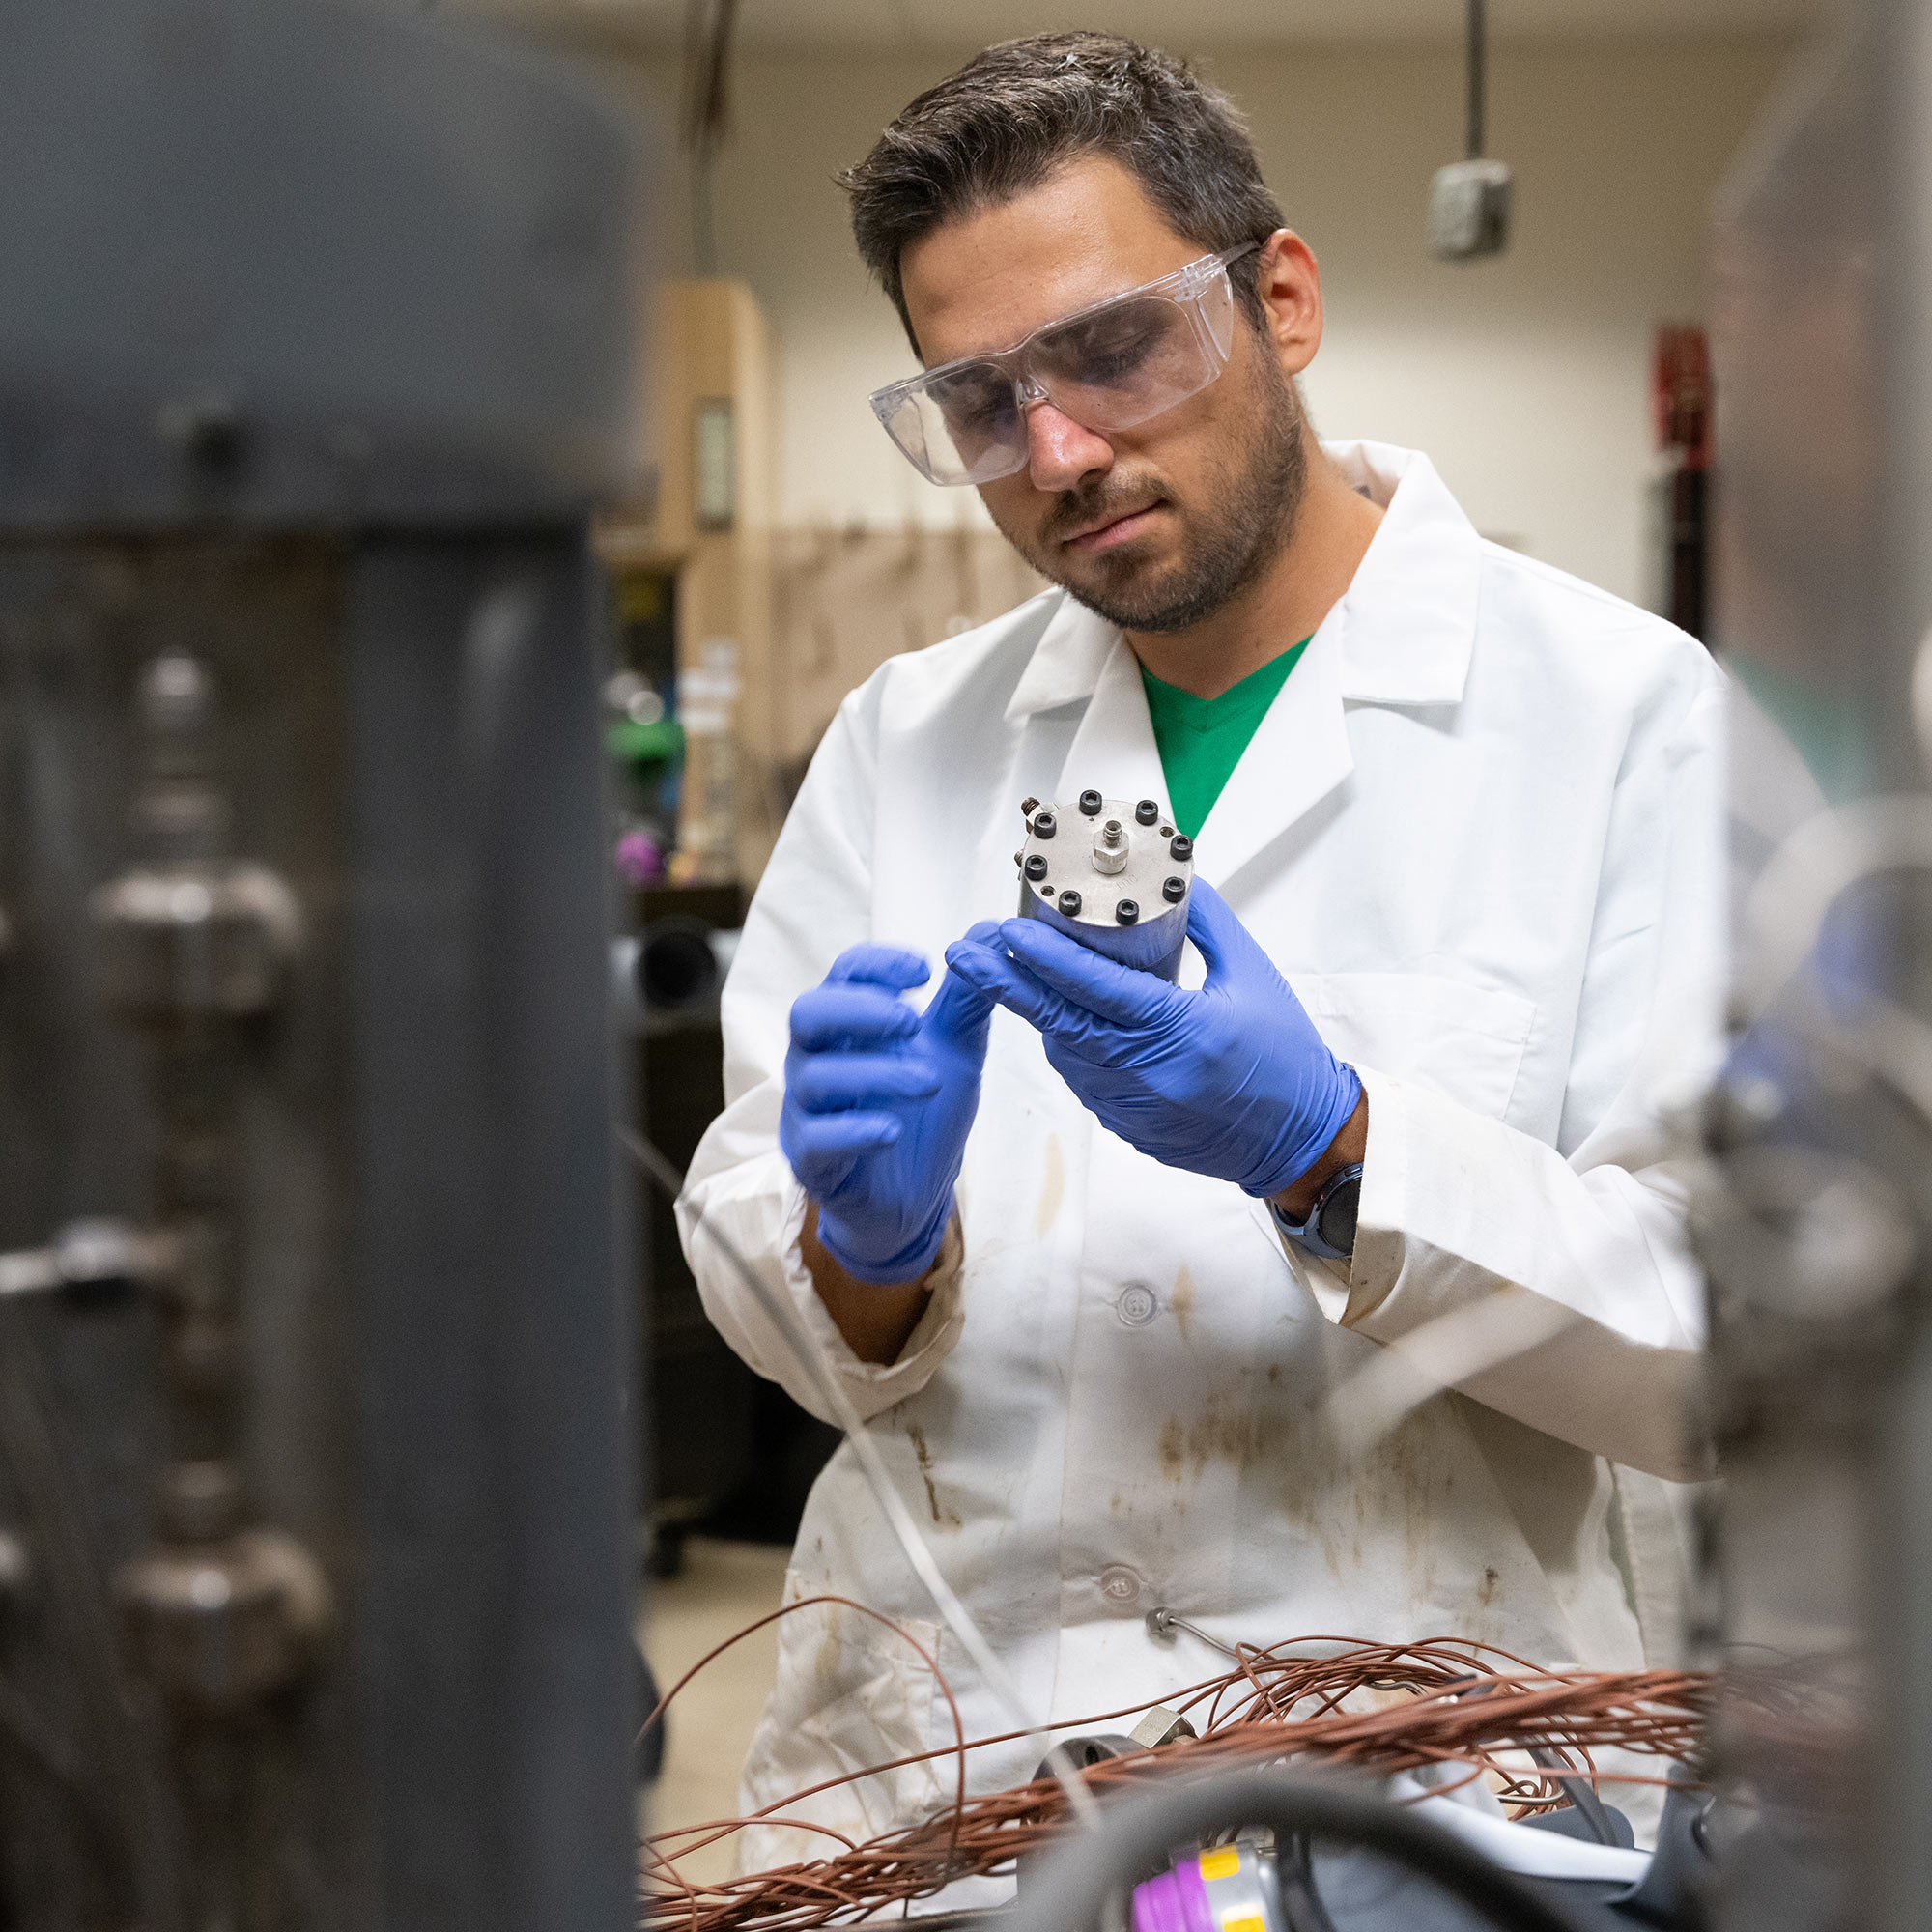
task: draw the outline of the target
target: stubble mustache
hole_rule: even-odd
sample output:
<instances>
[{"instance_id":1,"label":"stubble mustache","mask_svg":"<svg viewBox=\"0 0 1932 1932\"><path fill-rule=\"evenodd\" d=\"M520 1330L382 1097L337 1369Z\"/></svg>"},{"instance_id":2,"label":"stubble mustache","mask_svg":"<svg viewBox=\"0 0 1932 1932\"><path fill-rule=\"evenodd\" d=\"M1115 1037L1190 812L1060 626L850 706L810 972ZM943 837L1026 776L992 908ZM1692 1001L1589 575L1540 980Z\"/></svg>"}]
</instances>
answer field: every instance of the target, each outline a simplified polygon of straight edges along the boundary
<instances>
[{"instance_id":1,"label":"stubble mustache","mask_svg":"<svg viewBox=\"0 0 1932 1932\"><path fill-rule=\"evenodd\" d=\"M1094 488L1061 495L1040 528L1038 542L1059 547L1076 532L1142 511L1167 499L1161 489L1144 482L1118 483L1110 477Z\"/></svg>"}]
</instances>

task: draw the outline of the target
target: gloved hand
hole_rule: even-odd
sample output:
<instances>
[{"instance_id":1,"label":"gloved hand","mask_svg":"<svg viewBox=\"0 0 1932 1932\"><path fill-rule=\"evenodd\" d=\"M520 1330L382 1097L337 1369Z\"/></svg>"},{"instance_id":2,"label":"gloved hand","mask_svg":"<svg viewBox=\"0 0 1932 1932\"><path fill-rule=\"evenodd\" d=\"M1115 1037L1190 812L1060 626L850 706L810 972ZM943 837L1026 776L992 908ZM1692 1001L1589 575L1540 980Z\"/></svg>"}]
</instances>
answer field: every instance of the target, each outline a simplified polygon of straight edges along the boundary
<instances>
[{"instance_id":1,"label":"gloved hand","mask_svg":"<svg viewBox=\"0 0 1932 1932\"><path fill-rule=\"evenodd\" d=\"M975 930L948 951L951 969L1039 1029L1049 1061L1078 1097L1111 1130L1160 1162L1233 1182L1263 1199L1284 1190L1315 1165L1354 1111L1362 1090L1354 1071L1334 1058L1277 969L1212 887L1196 878L1187 931L1208 965L1201 990L1184 991L1152 975L1120 965L1037 920L1004 922L992 943Z\"/></svg>"},{"instance_id":2,"label":"gloved hand","mask_svg":"<svg viewBox=\"0 0 1932 1932\"><path fill-rule=\"evenodd\" d=\"M890 1285L915 1280L932 1264L942 1244L967 1136L977 1111L993 998L951 972L922 1015L899 996L929 979L931 969L918 954L896 948L864 944L842 952L822 983L793 1002L779 1141L801 1184L818 1208L817 1238L833 1260L858 1280ZM982 946L1000 929L991 921L970 928L967 939Z\"/></svg>"}]
</instances>

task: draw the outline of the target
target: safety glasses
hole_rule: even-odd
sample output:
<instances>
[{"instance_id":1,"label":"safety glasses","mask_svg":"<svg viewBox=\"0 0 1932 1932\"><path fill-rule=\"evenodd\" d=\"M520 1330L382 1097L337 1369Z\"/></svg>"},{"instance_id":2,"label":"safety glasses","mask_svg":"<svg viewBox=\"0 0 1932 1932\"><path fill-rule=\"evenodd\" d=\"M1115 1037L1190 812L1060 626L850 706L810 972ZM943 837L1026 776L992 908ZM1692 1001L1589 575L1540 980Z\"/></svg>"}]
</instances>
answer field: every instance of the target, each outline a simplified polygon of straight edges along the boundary
<instances>
[{"instance_id":1,"label":"safety glasses","mask_svg":"<svg viewBox=\"0 0 1932 1932\"><path fill-rule=\"evenodd\" d=\"M1199 259L1160 278L1046 325L1010 349L945 363L873 393L870 406L894 442L928 479L939 485L977 485L1017 472L1029 460L1026 412L1041 400L1096 434L1132 428L1201 391L1218 377L1230 356L1235 306L1227 268L1262 245L1253 242Z\"/></svg>"}]
</instances>

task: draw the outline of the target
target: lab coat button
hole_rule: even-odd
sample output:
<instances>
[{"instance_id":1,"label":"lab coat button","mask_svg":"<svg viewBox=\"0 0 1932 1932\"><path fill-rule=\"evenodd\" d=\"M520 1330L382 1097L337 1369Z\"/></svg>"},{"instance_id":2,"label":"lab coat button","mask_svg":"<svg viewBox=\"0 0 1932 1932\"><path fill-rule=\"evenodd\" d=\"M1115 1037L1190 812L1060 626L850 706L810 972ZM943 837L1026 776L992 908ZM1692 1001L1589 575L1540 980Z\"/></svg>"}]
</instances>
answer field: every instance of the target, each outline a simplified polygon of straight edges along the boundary
<instances>
[{"instance_id":1,"label":"lab coat button","mask_svg":"<svg viewBox=\"0 0 1932 1932\"><path fill-rule=\"evenodd\" d=\"M1134 1604L1141 1594L1142 1580L1136 1572L1126 1565L1110 1565L1101 1572L1098 1579L1102 1594L1112 1603L1124 1605Z\"/></svg>"},{"instance_id":2,"label":"lab coat button","mask_svg":"<svg viewBox=\"0 0 1932 1932\"><path fill-rule=\"evenodd\" d=\"M1152 1292L1146 1285L1135 1283L1122 1290L1115 1303L1116 1313L1122 1322L1130 1327L1144 1326L1152 1320L1158 1312L1158 1303Z\"/></svg>"}]
</instances>

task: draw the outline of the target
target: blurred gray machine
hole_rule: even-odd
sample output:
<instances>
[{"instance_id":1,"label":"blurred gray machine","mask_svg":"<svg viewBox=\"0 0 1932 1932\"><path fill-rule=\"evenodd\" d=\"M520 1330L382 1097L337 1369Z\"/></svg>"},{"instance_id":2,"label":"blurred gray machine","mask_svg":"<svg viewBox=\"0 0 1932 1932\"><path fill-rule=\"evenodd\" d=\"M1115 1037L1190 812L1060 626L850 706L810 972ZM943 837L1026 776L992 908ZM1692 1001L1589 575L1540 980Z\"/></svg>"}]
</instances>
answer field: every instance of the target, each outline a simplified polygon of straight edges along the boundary
<instances>
[{"instance_id":1,"label":"blurred gray machine","mask_svg":"<svg viewBox=\"0 0 1932 1932\"><path fill-rule=\"evenodd\" d=\"M1715 1415L1727 1474L1710 1530L1706 1637L1731 1687L1714 1729L1715 1767L1745 1829L1724 1853L1717 1922L1740 1932L1932 1924L1932 1287L1926 1237L1932 1219L1932 8L1922 0L1876 0L1853 11L1739 162L1719 208L1715 342L1718 416L1718 649L1742 688L1733 753L1740 921L1738 1042L1708 1121L1717 1178L1700 1215L1711 1286Z\"/></svg>"},{"instance_id":2,"label":"blurred gray machine","mask_svg":"<svg viewBox=\"0 0 1932 1932\"><path fill-rule=\"evenodd\" d=\"M227 1932L313 1927L611 1932L633 1918L631 1348L612 1153L592 499L625 484L642 177L624 117L571 76L406 14L297 0L10 0L0 18L0 1927Z\"/></svg>"}]
</instances>

